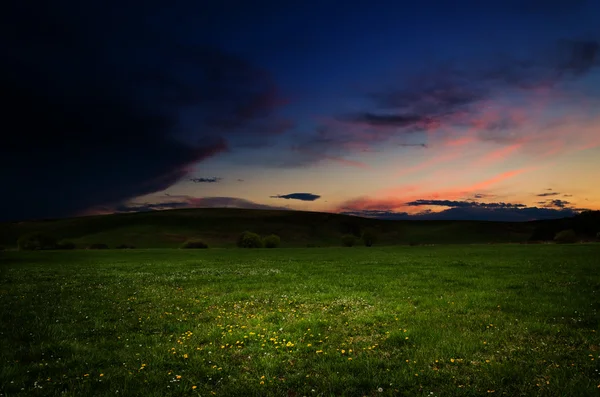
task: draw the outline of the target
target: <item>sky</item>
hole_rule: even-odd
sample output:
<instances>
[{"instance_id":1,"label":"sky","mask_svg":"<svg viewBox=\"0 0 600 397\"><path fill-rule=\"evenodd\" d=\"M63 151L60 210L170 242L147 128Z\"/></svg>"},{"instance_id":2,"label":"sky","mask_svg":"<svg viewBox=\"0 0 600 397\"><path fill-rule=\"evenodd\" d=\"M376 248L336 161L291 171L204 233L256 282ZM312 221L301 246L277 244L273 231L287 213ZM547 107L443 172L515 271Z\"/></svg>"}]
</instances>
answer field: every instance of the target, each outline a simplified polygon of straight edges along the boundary
<instances>
[{"instance_id":1,"label":"sky","mask_svg":"<svg viewBox=\"0 0 600 397\"><path fill-rule=\"evenodd\" d=\"M518 221L566 217L587 209L600 210L600 26L600 2L593 0L430 0L385 2L297 1L89 1L59 0L46 4L9 0L0 17L0 80L2 96L0 155L0 222L176 208L219 207L321 211L391 219L464 219Z\"/></svg>"}]
</instances>

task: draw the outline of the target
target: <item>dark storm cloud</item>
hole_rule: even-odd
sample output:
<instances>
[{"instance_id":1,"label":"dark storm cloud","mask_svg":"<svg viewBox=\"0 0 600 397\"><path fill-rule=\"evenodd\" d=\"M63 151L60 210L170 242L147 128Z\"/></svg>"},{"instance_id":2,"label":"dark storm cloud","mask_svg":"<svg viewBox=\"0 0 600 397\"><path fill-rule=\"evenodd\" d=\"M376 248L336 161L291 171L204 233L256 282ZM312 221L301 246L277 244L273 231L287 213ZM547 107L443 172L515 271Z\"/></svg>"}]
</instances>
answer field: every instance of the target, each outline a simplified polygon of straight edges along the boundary
<instances>
[{"instance_id":1,"label":"dark storm cloud","mask_svg":"<svg viewBox=\"0 0 600 397\"><path fill-rule=\"evenodd\" d=\"M290 194L281 195L269 196L272 198L289 199L305 201L314 201L320 198L322 196L310 193L292 193Z\"/></svg>"},{"instance_id":2,"label":"dark storm cloud","mask_svg":"<svg viewBox=\"0 0 600 397\"><path fill-rule=\"evenodd\" d=\"M264 142L267 135L281 132L287 124L270 116L273 110L282 104L274 84L268 74L243 59L214 48L191 44L185 30L194 27L185 16L195 11L193 3L129 2L113 8L109 3L64 1L32 5L22 2L9 2L0 13L0 50L4 56L0 68L0 85L4 99L1 113L3 140L0 146L0 176L5 186L10 186L13 193L0 195L1 219L17 219L65 216L103 205L112 205L137 196L163 190L186 176L193 164L248 142Z\"/></svg>"},{"instance_id":3,"label":"dark storm cloud","mask_svg":"<svg viewBox=\"0 0 600 397\"><path fill-rule=\"evenodd\" d=\"M223 179L219 177L202 177L198 178L192 178L189 180L195 183L216 183L221 181Z\"/></svg>"}]
</instances>

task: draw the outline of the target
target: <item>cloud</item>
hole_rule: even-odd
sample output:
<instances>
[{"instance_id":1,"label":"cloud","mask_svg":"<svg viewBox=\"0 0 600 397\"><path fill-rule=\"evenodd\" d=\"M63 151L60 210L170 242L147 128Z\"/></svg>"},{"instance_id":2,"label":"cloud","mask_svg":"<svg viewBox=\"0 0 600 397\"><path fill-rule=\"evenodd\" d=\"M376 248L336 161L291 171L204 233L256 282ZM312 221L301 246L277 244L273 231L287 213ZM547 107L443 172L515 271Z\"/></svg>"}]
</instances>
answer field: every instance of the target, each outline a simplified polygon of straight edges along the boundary
<instances>
[{"instance_id":1,"label":"cloud","mask_svg":"<svg viewBox=\"0 0 600 397\"><path fill-rule=\"evenodd\" d=\"M557 199L553 200L551 200L548 204L548 206L551 206L561 208L565 208L566 206L571 204L571 202L563 200Z\"/></svg>"},{"instance_id":2,"label":"cloud","mask_svg":"<svg viewBox=\"0 0 600 397\"><path fill-rule=\"evenodd\" d=\"M272 210L290 210L286 207L266 205L241 198L231 197L196 197L184 195L170 195L168 201L153 203L140 203L132 202L120 204L112 207L103 207L97 208L95 212L102 213L110 213L141 212L158 210L203 208L232 208L249 209Z\"/></svg>"},{"instance_id":3,"label":"cloud","mask_svg":"<svg viewBox=\"0 0 600 397\"><path fill-rule=\"evenodd\" d=\"M499 50L492 56L478 56L476 60L466 57L442 63L431 63L415 73L400 72L397 79L388 81L379 88L362 94L366 104L355 110L321 119L313 134L303 137L296 147L316 152L323 156L334 154L338 156L361 152L374 151L378 146L425 147L414 143L404 144L408 136L428 140L423 145L432 148L449 145L453 141L469 143L484 142L510 146L496 149L477 163L478 167L506 159L510 155L525 150L549 155L553 151L559 151L576 141L584 141L579 150L599 145L593 133L583 129L591 124L585 106L575 108L567 114L559 112L549 113L549 109L568 98L571 103L587 103L592 94L572 87L598 70L600 65L600 41L593 37L588 39L578 38L547 42L545 46L540 45L521 54L506 54ZM559 125L578 125L575 139L567 139Z\"/></svg>"},{"instance_id":4,"label":"cloud","mask_svg":"<svg viewBox=\"0 0 600 397\"><path fill-rule=\"evenodd\" d=\"M518 208L525 208L526 205L518 203L506 203L502 202L496 203L483 203L471 201L440 200L432 200L421 199L405 203L405 205L410 206L441 206L457 208L491 208L495 209Z\"/></svg>"},{"instance_id":5,"label":"cloud","mask_svg":"<svg viewBox=\"0 0 600 397\"><path fill-rule=\"evenodd\" d=\"M271 198L288 199L298 200L305 201L314 201L320 198L322 196L309 193L290 193L292 194L280 195L270 196Z\"/></svg>"},{"instance_id":6,"label":"cloud","mask_svg":"<svg viewBox=\"0 0 600 397\"><path fill-rule=\"evenodd\" d=\"M407 220L452 220L495 221L518 222L549 219L557 219L574 216L582 211L578 209L556 209L532 207L521 207L523 208L509 207L490 208L484 207L454 207L442 211L436 212L429 211L416 214L409 214L405 212L397 212L389 210L363 210L347 211L341 212L344 214L382 219Z\"/></svg>"},{"instance_id":7,"label":"cloud","mask_svg":"<svg viewBox=\"0 0 600 397\"><path fill-rule=\"evenodd\" d=\"M543 197L556 196L561 194L557 192L547 192L545 193L538 194L535 196L541 197Z\"/></svg>"},{"instance_id":8,"label":"cloud","mask_svg":"<svg viewBox=\"0 0 600 397\"><path fill-rule=\"evenodd\" d=\"M219 177L202 177L198 178L192 178L189 180L195 183L216 183L221 181L223 179Z\"/></svg>"},{"instance_id":9,"label":"cloud","mask_svg":"<svg viewBox=\"0 0 600 397\"><path fill-rule=\"evenodd\" d=\"M399 143L398 146L403 147L419 147L426 148L428 147L427 144L423 143Z\"/></svg>"},{"instance_id":10,"label":"cloud","mask_svg":"<svg viewBox=\"0 0 600 397\"><path fill-rule=\"evenodd\" d=\"M6 28L0 38L0 46L7 56L0 66L0 85L7 100L2 110L3 143L0 147L0 178L14 193L0 195L0 204L7 219L58 217L76 214L97 206L112 205L146 194L163 190L187 176L194 165L206 159L248 144L266 144L272 135L284 130L290 125L275 115L276 110L285 103L268 73L243 59L216 48L189 45L189 34L181 33L196 27L189 15L195 13L182 4L161 3L153 1L114 8L66 0L60 5L40 4L33 8L9 5L3 9L0 22ZM168 27L159 32L153 26Z\"/></svg>"}]
</instances>

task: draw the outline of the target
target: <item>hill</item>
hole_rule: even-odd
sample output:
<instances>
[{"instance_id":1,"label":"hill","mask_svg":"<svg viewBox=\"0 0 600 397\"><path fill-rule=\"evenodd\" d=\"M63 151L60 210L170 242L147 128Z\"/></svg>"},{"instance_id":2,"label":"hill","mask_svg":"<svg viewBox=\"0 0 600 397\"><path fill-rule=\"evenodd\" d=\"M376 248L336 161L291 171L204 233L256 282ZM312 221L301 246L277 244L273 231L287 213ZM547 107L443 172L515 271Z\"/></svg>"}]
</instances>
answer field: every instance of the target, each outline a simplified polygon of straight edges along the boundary
<instances>
[{"instance_id":1,"label":"hill","mask_svg":"<svg viewBox=\"0 0 600 397\"><path fill-rule=\"evenodd\" d=\"M112 248L125 243L140 248L163 248L178 247L186 240L193 237L204 239L211 247L225 247L234 246L238 235L246 229L264 235L274 233L281 237L283 247L326 246L340 245L340 236L350 233L358 235L366 228L376 229L380 245L451 243L491 243L526 242L539 224L535 222L520 223L514 222L457 221L423 221L370 219L346 215L315 212L208 208L204 209L186 209L107 215L11 223L0 223L0 244L9 247L14 247L20 235L36 231L51 235L59 239L68 239L81 248L94 243L106 243Z\"/></svg>"}]
</instances>

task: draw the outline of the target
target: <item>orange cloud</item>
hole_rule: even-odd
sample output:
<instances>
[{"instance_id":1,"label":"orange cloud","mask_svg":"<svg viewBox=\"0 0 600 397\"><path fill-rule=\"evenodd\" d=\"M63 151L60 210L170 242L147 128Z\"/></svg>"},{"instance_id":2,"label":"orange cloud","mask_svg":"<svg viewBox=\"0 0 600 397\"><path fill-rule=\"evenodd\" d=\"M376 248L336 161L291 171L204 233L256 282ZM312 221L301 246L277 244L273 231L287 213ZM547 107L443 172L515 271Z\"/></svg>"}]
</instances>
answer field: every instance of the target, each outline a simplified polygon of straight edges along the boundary
<instances>
[{"instance_id":1,"label":"orange cloud","mask_svg":"<svg viewBox=\"0 0 600 397\"><path fill-rule=\"evenodd\" d=\"M504 181L526 172L533 170L535 168L528 167L504 172L484 180L471 185L437 191L433 191L425 189L420 185L415 185L403 186L384 192L380 192L386 197L382 198L362 197L351 200L344 203L335 210L339 212L350 209L357 210L400 210L408 212L422 211L410 206L405 203L421 199L443 199L450 200L464 198L470 194L482 191Z\"/></svg>"}]
</instances>

